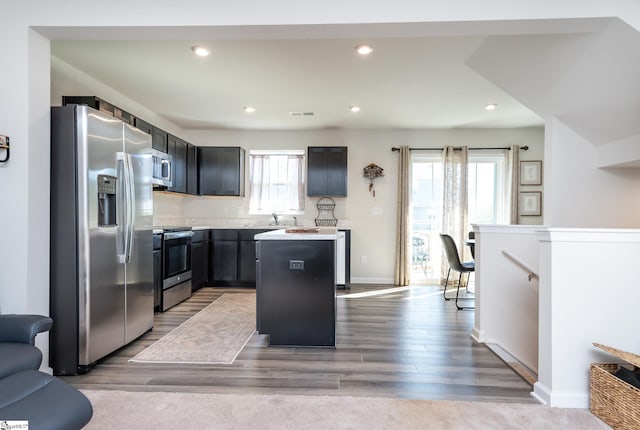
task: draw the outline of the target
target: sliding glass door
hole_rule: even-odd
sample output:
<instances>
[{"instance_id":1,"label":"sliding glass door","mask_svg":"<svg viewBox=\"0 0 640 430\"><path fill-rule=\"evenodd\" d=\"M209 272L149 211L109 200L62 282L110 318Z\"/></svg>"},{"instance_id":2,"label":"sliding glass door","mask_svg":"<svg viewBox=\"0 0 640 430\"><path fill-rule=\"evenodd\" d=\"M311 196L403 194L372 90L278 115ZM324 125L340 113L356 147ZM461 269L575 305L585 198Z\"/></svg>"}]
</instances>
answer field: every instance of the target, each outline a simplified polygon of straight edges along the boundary
<instances>
[{"instance_id":1,"label":"sliding glass door","mask_svg":"<svg viewBox=\"0 0 640 430\"><path fill-rule=\"evenodd\" d=\"M412 251L411 260L412 266L411 280L413 284L438 283L442 275L441 270L442 254L441 241L439 235L442 229L444 180L442 156L440 151L411 151L411 203L410 218ZM507 211L507 181L505 168L506 162L504 151L483 151L469 151L468 174L468 211L470 224L498 224L508 222Z\"/></svg>"}]
</instances>

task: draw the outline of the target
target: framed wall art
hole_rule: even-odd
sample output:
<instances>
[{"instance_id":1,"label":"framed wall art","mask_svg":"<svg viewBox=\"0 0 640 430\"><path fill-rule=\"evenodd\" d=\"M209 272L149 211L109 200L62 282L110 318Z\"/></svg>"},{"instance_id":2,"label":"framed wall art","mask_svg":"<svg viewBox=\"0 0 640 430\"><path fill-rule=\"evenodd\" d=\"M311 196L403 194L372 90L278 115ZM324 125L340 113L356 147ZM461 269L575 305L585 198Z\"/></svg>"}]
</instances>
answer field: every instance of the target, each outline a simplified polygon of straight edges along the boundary
<instances>
[{"instance_id":1,"label":"framed wall art","mask_svg":"<svg viewBox=\"0 0 640 430\"><path fill-rule=\"evenodd\" d=\"M536 160L534 161L520 161L520 185L542 185L542 160Z\"/></svg>"},{"instance_id":2,"label":"framed wall art","mask_svg":"<svg viewBox=\"0 0 640 430\"><path fill-rule=\"evenodd\" d=\"M528 191L526 192L520 192L518 205L519 211L520 216L542 216L542 193L539 191Z\"/></svg>"}]
</instances>

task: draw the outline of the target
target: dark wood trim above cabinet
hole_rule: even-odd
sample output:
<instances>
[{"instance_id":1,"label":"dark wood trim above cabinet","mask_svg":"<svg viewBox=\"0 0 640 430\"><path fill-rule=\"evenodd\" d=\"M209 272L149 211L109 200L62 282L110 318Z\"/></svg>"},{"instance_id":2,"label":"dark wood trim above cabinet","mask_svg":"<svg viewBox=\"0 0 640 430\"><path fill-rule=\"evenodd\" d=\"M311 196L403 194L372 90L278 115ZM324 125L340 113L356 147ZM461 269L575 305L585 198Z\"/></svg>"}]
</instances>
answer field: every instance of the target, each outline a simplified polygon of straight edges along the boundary
<instances>
[{"instance_id":1,"label":"dark wood trim above cabinet","mask_svg":"<svg viewBox=\"0 0 640 430\"><path fill-rule=\"evenodd\" d=\"M165 131L156 127L153 125L139 118L135 118L135 127L151 135L152 137L152 148L159 151L166 153L168 152L168 133Z\"/></svg>"},{"instance_id":2,"label":"dark wood trim above cabinet","mask_svg":"<svg viewBox=\"0 0 640 430\"><path fill-rule=\"evenodd\" d=\"M62 96L62 105L64 106L70 104L86 105L90 107L110 115L123 121L124 122L135 126L135 117L130 113L121 109L118 107L100 98L93 96Z\"/></svg>"}]
</instances>

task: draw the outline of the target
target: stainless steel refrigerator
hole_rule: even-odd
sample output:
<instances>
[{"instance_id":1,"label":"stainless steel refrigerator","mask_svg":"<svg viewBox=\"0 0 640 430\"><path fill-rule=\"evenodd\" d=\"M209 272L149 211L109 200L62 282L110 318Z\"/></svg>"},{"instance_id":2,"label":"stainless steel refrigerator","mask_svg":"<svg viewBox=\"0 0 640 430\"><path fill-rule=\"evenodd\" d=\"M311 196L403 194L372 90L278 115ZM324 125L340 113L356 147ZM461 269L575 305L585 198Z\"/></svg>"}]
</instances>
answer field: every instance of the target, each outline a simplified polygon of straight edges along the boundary
<instances>
[{"instance_id":1,"label":"stainless steel refrigerator","mask_svg":"<svg viewBox=\"0 0 640 430\"><path fill-rule=\"evenodd\" d=\"M50 336L50 363L55 375L67 375L87 372L96 361L130 342L153 327L153 274L152 219L153 214L151 136L117 119L86 106L68 105L63 107L53 107L51 113L50 314L54 321Z\"/></svg>"}]
</instances>

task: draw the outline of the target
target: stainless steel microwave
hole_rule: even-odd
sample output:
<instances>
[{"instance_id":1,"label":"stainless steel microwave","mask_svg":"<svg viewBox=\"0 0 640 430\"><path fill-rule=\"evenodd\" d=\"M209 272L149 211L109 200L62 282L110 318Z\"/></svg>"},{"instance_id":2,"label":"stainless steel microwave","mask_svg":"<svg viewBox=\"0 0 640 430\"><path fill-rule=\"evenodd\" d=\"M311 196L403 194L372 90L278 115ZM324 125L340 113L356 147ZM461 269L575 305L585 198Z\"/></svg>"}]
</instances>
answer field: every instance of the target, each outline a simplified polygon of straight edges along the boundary
<instances>
[{"instance_id":1,"label":"stainless steel microwave","mask_svg":"<svg viewBox=\"0 0 640 430\"><path fill-rule=\"evenodd\" d=\"M152 182L155 186L172 187L173 183L172 156L163 152L156 150L152 150L152 166L153 171L152 178Z\"/></svg>"}]
</instances>

